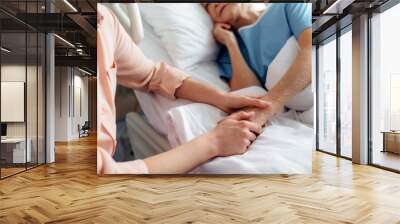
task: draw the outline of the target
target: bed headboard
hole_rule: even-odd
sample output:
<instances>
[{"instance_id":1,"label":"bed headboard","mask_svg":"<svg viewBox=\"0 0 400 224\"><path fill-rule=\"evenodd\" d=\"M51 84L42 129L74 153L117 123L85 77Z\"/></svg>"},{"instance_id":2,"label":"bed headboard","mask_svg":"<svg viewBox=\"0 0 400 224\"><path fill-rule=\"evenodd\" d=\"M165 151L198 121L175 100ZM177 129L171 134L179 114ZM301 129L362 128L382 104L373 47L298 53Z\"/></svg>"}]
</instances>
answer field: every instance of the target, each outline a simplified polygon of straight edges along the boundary
<instances>
[{"instance_id":1,"label":"bed headboard","mask_svg":"<svg viewBox=\"0 0 400 224\"><path fill-rule=\"evenodd\" d=\"M139 10L138 5L137 3L106 3L104 5L112 10L113 12L118 18L120 22L136 44L137 44L144 38L144 34L143 27Z\"/></svg>"}]
</instances>

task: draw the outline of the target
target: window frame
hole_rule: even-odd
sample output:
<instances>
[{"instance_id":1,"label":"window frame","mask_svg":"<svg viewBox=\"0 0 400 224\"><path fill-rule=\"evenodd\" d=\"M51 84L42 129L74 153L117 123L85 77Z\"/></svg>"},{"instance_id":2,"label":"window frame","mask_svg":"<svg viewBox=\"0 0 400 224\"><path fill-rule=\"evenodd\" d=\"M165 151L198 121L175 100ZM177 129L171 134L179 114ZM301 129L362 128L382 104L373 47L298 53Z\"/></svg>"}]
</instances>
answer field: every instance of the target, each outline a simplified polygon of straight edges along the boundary
<instances>
[{"instance_id":1,"label":"window frame","mask_svg":"<svg viewBox=\"0 0 400 224\"><path fill-rule=\"evenodd\" d=\"M341 74L341 67L340 62L341 58L340 51L340 37L348 32L352 32L352 22L343 27L339 29L333 34L324 39L319 41L316 45L316 55L315 59L316 67L316 104L315 102L316 108L316 123L315 128L316 126L316 151L322 152L331 155L346 159L347 160L352 160L352 158L342 155L341 151L341 119L340 114L341 110L340 106L341 100L340 94ZM336 62L335 60L336 66L336 152L334 153L328 151L320 148L319 137L319 121L320 123L319 112L320 108L319 101L319 52L318 50L321 44L326 44L332 41L336 41Z\"/></svg>"},{"instance_id":2,"label":"window frame","mask_svg":"<svg viewBox=\"0 0 400 224\"><path fill-rule=\"evenodd\" d=\"M3 168L0 165L0 180L2 180L38 167L47 163L47 111L47 56L48 33L37 29L24 22L19 20L7 11L2 8L0 3L0 12L4 13L19 22L23 24L23 30L13 32L0 30L0 47L2 44L2 34L11 33L20 33L24 35L25 48L24 50L25 70L24 105L24 125L25 133L23 138L25 139L25 161L24 168L19 171L6 175L2 171ZM28 126L27 89L28 77L28 34L32 34L36 37L35 46L36 59L32 62L35 66L36 84L36 90L34 94L36 94L36 122L33 122L36 127L36 136L31 138L36 138L37 143L36 146L36 162L28 164L27 152ZM38 67L39 65L39 44L40 42L43 49L40 49L42 54L41 56L43 61L41 73L43 88L42 97L43 116L39 118L39 83L38 79L39 73ZM43 143L41 151L44 152L40 161L39 158L39 121L40 119L43 125L42 135L43 133ZM35 0L30 3L36 3L36 12L39 12L39 2L47 3L47 1L41 0ZM1 74L1 70L3 59L0 52L0 83L2 78ZM27 6L28 1L25 0L21 3L25 3L25 17L28 13ZM48 7L46 7L44 11L48 12ZM1 143L0 145L0 156L1 154ZM1 22L0 27L1 29ZM1 111L1 104L0 109Z\"/></svg>"},{"instance_id":3,"label":"window frame","mask_svg":"<svg viewBox=\"0 0 400 224\"><path fill-rule=\"evenodd\" d=\"M368 11L368 18L367 22L368 24L368 33L367 37L368 41L368 55L367 53L368 58L367 62L368 66L367 70L368 82L368 110L367 114L368 118L368 151L367 155L368 159L368 165L379 168L385 170L397 173L400 173L400 170L378 164L373 162L373 142L372 121L373 117L372 108L372 95L373 91L372 86L372 75L373 77L372 70L372 58L373 50L372 52L373 39L372 30L373 32L372 24L372 20L374 15L383 13L388 10L400 4L400 0L389 0L384 3L378 7Z\"/></svg>"}]
</instances>

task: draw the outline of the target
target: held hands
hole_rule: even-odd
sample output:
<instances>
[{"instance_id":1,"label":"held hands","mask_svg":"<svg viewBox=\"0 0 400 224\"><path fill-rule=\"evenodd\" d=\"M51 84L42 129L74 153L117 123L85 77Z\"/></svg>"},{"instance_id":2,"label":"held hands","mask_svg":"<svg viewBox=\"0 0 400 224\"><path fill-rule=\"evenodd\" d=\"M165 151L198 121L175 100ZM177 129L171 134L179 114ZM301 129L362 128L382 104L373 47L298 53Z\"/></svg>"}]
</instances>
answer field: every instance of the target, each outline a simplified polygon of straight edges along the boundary
<instances>
[{"instance_id":1,"label":"held hands","mask_svg":"<svg viewBox=\"0 0 400 224\"><path fill-rule=\"evenodd\" d=\"M230 93L223 93L220 98L216 104L216 106L225 112L230 113L237 111L239 109L250 107L252 107L264 109L268 108L271 104L270 102L256 98L248 96L242 96Z\"/></svg>"},{"instance_id":2,"label":"held hands","mask_svg":"<svg viewBox=\"0 0 400 224\"><path fill-rule=\"evenodd\" d=\"M251 117L250 120L258 125L263 126L265 126L267 123L269 121L277 114L282 112L284 107L284 103L276 99L275 99L267 94L263 98L263 100L268 100L269 104L268 108L264 108L248 107L243 110L244 111L254 113L254 116ZM241 112L236 112L239 113Z\"/></svg>"},{"instance_id":3,"label":"held hands","mask_svg":"<svg viewBox=\"0 0 400 224\"><path fill-rule=\"evenodd\" d=\"M236 43L236 39L234 34L231 30L231 26L229 24L221 23L217 23L214 25L213 34L214 36L217 41L222 44L226 46L233 43Z\"/></svg>"},{"instance_id":4,"label":"held hands","mask_svg":"<svg viewBox=\"0 0 400 224\"><path fill-rule=\"evenodd\" d=\"M249 112L243 112L243 111L231 115L220 121L216 128L208 134L211 142L214 142L214 156L229 156L233 155L242 154L246 152L251 142L255 140L257 135L261 132L261 126L249 121L254 114Z\"/></svg>"}]
</instances>

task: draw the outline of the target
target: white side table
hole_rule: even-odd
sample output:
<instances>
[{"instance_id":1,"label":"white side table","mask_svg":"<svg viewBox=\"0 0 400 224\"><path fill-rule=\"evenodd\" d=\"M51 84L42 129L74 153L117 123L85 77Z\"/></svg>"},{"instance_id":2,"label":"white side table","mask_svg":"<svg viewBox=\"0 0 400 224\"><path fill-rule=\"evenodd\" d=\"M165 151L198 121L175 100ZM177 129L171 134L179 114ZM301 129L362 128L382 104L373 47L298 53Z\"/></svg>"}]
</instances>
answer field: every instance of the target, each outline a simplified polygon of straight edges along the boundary
<instances>
[{"instance_id":1,"label":"white side table","mask_svg":"<svg viewBox=\"0 0 400 224\"><path fill-rule=\"evenodd\" d=\"M30 138L27 138L25 143L25 138L7 138L1 140L2 147L12 147L12 163L22 163L31 162L31 155L32 157L31 151L31 147L32 143ZM27 143L26 152L25 149L25 144Z\"/></svg>"}]
</instances>

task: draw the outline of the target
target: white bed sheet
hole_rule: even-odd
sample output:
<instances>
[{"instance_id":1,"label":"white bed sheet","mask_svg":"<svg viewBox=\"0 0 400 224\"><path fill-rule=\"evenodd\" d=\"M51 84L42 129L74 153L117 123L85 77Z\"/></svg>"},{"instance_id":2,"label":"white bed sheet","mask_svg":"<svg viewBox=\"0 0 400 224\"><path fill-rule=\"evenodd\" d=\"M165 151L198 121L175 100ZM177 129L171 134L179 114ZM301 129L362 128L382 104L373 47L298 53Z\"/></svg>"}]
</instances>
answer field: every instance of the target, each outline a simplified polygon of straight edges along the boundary
<instances>
[{"instance_id":1,"label":"white bed sheet","mask_svg":"<svg viewBox=\"0 0 400 224\"><path fill-rule=\"evenodd\" d=\"M192 102L182 99L172 100L160 95L139 91L135 91L136 96L143 111L151 124L159 134L167 136L168 132L167 128L167 114L166 112L175 107L187 104ZM163 45L161 41L154 32L150 25L145 21L143 21L143 25L145 38L140 42L139 47L147 57L155 61L163 61L169 64L173 65L172 61ZM195 79L211 85L225 91L229 91L229 88L227 84L219 78L219 69L216 63L212 61L198 64L185 71Z\"/></svg>"},{"instance_id":2,"label":"white bed sheet","mask_svg":"<svg viewBox=\"0 0 400 224\"><path fill-rule=\"evenodd\" d=\"M274 119L271 123L251 146L246 154L214 159L193 170L192 173L227 174L295 174L311 172L312 158L313 128L296 121L305 116L292 111ZM177 100L173 101L159 95L136 91L137 98L150 124L161 134L168 137L171 146L177 146L211 130L221 118L225 116L223 112L211 106L203 104L195 104L185 100ZM225 91L229 91L228 85L219 78L219 70L216 62L210 61L195 65L185 70L193 78ZM171 63L171 60L160 42L147 24L144 24L145 37L140 46L146 56L156 61L162 60ZM259 95L265 93L263 88L252 88L240 91L244 94ZM308 111L308 117L312 116L312 111Z\"/></svg>"},{"instance_id":3,"label":"white bed sheet","mask_svg":"<svg viewBox=\"0 0 400 224\"><path fill-rule=\"evenodd\" d=\"M200 166L192 171L192 173L209 174L300 174L311 173L312 161L313 128L298 121L296 112L292 110L275 117L252 144L249 149L245 154L226 157L218 157ZM194 103L171 109L168 113L169 126L168 129L175 131L170 131L168 137L170 143L173 147L182 144L208 132L213 129L219 120L227 115L215 107L206 104ZM250 87L239 92L239 94L250 94L258 95L265 90L255 87Z\"/></svg>"}]
</instances>

